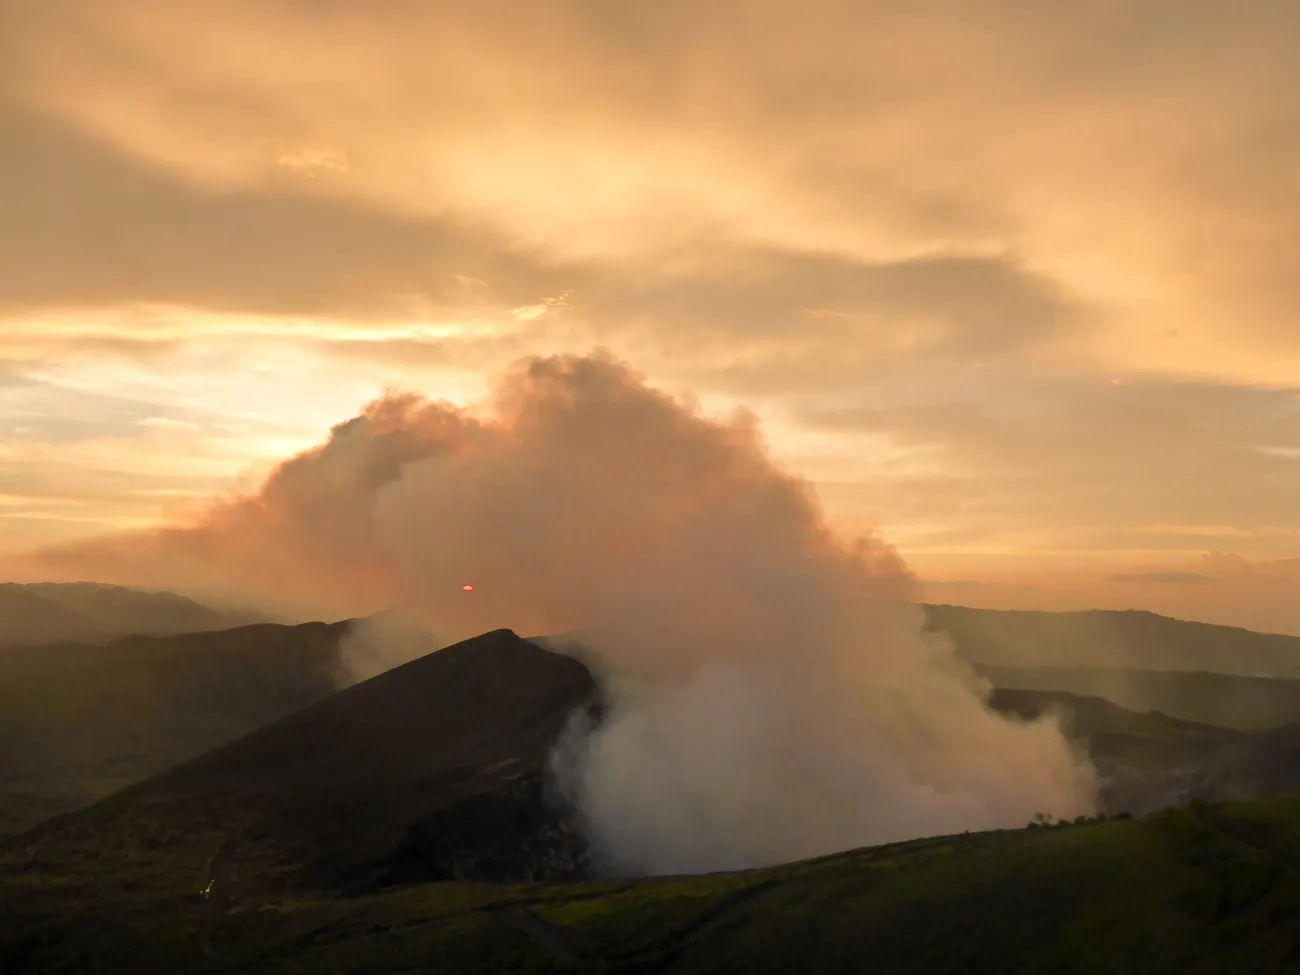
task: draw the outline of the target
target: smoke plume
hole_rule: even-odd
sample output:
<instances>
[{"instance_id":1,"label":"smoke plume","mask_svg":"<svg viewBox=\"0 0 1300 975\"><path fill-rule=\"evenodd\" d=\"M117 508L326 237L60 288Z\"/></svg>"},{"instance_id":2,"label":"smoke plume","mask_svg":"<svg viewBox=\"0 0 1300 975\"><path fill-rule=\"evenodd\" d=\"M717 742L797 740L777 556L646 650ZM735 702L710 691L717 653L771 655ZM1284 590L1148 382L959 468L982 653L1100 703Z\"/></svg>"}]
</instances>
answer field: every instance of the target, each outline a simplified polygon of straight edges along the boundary
<instances>
[{"instance_id":1,"label":"smoke plume","mask_svg":"<svg viewBox=\"0 0 1300 975\"><path fill-rule=\"evenodd\" d=\"M50 551L47 558L133 584L218 585L274 594L284 605L343 615L390 606L431 625L445 642L506 625L525 635L573 633L597 655L611 691L611 709L603 725L566 743L560 765L606 860L621 869L681 872L751 866L930 833L1022 825L1036 810L1071 815L1090 810L1095 783L1053 722L1011 723L986 710L981 683L954 657L946 640L924 632L911 577L897 555L876 539L841 540L827 527L808 484L774 467L749 414L718 423L648 386L630 368L599 355L524 360L502 376L486 409L472 413L412 396L389 396L335 429L325 444L283 463L256 496L223 500L196 524ZM418 647L409 633L395 640L373 631L357 641L350 677L367 676L386 665L373 648L389 646L397 663Z\"/></svg>"}]
</instances>

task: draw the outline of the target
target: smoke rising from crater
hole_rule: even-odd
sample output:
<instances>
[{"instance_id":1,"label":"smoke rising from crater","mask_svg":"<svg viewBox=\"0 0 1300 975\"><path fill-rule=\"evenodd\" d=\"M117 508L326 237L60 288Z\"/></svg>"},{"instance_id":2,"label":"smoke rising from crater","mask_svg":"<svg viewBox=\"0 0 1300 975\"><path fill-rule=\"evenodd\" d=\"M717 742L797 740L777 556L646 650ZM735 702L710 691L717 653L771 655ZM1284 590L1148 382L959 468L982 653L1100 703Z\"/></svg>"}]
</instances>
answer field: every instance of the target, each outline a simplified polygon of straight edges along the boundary
<instances>
[{"instance_id":1,"label":"smoke rising from crater","mask_svg":"<svg viewBox=\"0 0 1300 975\"><path fill-rule=\"evenodd\" d=\"M693 871L750 866L930 833L1023 824L1036 810L1071 815L1091 809L1094 780L1053 723L1012 724L984 708L981 683L953 656L945 639L923 633L911 577L892 549L869 537L846 543L829 530L808 484L774 467L750 415L716 423L646 385L631 369L599 354L522 361L501 377L489 407L475 414L411 396L388 396L333 431L326 444L283 463L256 496L222 501L195 524L49 551L45 559L135 584L214 585L258 590L293 605L344 614L391 606L430 625L445 642L506 625L525 635L571 633L596 654L611 687L612 709L604 725L563 749L561 767L607 861L626 870ZM405 629L393 640L379 627L353 641L352 677L384 667L374 648L390 647L396 664L420 642Z\"/></svg>"}]
</instances>

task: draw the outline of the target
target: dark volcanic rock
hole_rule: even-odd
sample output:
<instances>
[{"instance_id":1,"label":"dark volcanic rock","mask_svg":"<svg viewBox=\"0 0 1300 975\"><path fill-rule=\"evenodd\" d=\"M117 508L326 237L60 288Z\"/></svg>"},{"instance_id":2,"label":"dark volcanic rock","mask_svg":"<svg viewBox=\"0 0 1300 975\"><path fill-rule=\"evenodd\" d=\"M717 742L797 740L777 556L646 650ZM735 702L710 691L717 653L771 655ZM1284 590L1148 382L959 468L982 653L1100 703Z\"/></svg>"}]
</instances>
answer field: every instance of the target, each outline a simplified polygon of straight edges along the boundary
<instances>
[{"instance_id":1,"label":"dark volcanic rock","mask_svg":"<svg viewBox=\"0 0 1300 975\"><path fill-rule=\"evenodd\" d=\"M374 880L380 885L435 881L468 880L483 882L538 881L555 882L587 878L592 872L587 842L578 819L545 784L543 777L533 773L493 791L478 793L436 812L409 828L406 838L380 866Z\"/></svg>"}]
</instances>

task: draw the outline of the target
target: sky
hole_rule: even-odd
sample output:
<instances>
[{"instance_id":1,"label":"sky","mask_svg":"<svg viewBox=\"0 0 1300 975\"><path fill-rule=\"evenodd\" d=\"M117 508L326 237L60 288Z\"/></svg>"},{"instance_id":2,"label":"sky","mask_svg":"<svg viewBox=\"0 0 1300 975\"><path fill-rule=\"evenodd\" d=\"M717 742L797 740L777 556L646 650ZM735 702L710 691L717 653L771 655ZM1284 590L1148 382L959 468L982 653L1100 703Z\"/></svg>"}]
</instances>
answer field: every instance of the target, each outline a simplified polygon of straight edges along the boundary
<instances>
[{"instance_id":1,"label":"sky","mask_svg":"<svg viewBox=\"0 0 1300 975\"><path fill-rule=\"evenodd\" d=\"M463 406L478 401L504 367L524 356L605 350L710 416L752 409L778 462L809 480L838 531L873 530L898 549L933 601L1013 608L1142 608L1194 619L1300 634L1300 140L1300 7L1290 0L1098 0L1084 5L1005 0L803 0L799 3L674 0L445 0L4 0L0 5L0 563L34 548L182 519L211 499L253 489L278 461L315 444L385 391L412 391Z\"/></svg>"}]
</instances>

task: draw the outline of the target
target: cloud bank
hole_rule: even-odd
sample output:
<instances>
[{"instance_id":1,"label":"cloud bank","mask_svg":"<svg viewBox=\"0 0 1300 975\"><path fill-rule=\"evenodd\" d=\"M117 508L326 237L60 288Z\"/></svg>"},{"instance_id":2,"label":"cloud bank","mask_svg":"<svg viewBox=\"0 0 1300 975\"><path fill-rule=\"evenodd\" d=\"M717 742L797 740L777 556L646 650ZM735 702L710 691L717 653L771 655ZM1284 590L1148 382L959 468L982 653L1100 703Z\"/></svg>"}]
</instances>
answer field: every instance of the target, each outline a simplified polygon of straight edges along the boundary
<instances>
[{"instance_id":1,"label":"cloud bank","mask_svg":"<svg viewBox=\"0 0 1300 975\"><path fill-rule=\"evenodd\" d=\"M1039 809L1069 816L1090 808L1093 782L1053 723L1013 724L986 710L978 681L954 659L945 641L922 633L911 576L892 550L871 537L845 542L829 531L808 485L773 466L751 415L718 422L648 386L623 364L601 355L522 360L500 378L489 408L475 414L411 396L387 396L334 430L327 442L284 463L255 495L222 501L192 524L50 550L46 562L101 576L250 588L299 606L312 602L350 612L394 605L449 640L505 625L525 634L573 634L595 653L612 689L611 714L565 765L600 850L612 867L671 872L751 866L929 833L1018 825ZM403 658L417 642L398 623L390 652ZM380 632L365 642L370 651L388 639ZM353 676L378 669L372 657Z\"/></svg>"}]
</instances>

